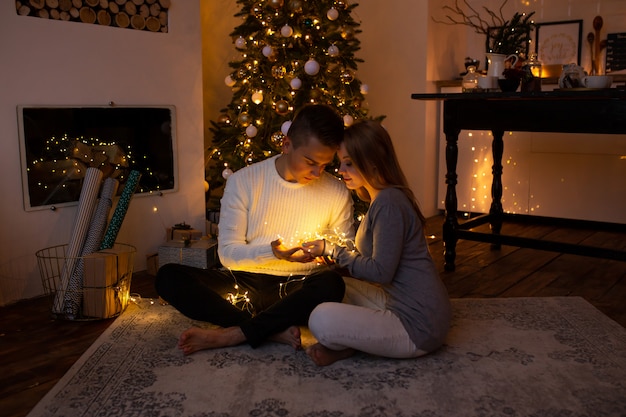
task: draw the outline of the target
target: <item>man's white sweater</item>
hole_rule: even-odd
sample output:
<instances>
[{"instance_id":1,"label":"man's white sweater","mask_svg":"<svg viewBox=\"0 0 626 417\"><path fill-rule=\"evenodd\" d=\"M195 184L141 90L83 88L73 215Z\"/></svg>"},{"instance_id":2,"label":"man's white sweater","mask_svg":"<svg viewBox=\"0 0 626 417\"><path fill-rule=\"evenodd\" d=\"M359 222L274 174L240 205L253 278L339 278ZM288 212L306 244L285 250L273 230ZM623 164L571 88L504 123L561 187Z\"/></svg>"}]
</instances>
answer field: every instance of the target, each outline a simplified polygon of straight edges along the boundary
<instances>
[{"instance_id":1,"label":"man's white sweater","mask_svg":"<svg viewBox=\"0 0 626 417\"><path fill-rule=\"evenodd\" d=\"M352 202L349 192L341 181L325 171L318 179L306 184L292 183L285 180L279 175L276 166L276 159L281 156L276 156L236 171L228 178L221 201L218 242L218 252L222 265L228 269L285 276L293 275L305 275L320 267L314 263L291 262L277 259L272 252L271 242L281 237L286 247L296 246L305 241L335 234L350 239L354 236Z\"/></svg>"}]
</instances>

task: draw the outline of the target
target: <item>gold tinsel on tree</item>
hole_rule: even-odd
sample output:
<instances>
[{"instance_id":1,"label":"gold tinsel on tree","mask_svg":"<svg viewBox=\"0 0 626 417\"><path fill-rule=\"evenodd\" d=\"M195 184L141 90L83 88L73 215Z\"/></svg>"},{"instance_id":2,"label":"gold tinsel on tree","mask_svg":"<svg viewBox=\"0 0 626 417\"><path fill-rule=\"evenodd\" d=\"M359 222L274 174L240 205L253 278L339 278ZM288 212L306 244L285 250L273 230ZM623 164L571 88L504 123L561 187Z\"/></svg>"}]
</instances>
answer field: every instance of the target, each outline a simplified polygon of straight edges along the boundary
<instances>
[{"instance_id":1,"label":"gold tinsel on tree","mask_svg":"<svg viewBox=\"0 0 626 417\"><path fill-rule=\"evenodd\" d=\"M347 126L357 119L369 117L364 98L368 87L357 78L357 62L363 62L354 56L361 46L357 36L360 32L359 23L353 19L352 13L357 4L349 4L343 0L236 0L242 9L235 15L243 20L231 34L234 47L240 54L240 58L229 63L232 70L225 78L225 83L232 88L233 99L211 124L213 142L209 152L207 179L211 190L219 188L231 172L281 152L282 140L296 111L307 103L319 103L331 105L342 115Z\"/></svg>"}]
</instances>

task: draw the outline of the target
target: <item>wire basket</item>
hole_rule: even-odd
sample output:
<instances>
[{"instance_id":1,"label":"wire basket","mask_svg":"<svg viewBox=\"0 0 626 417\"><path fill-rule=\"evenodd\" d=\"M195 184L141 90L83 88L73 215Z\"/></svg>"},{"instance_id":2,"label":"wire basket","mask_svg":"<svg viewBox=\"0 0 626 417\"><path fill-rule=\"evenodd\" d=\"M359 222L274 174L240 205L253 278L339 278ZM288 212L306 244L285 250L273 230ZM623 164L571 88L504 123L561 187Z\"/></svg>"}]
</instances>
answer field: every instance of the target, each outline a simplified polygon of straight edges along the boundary
<instances>
[{"instance_id":1,"label":"wire basket","mask_svg":"<svg viewBox=\"0 0 626 417\"><path fill-rule=\"evenodd\" d=\"M66 253L68 248L67 244L50 247L37 251L36 255L45 293L51 297L52 303L52 313L55 319L74 320L97 320L115 317L122 313L128 305L132 273L136 248L130 245L122 243L117 243L110 249L102 250L80 257L67 257Z\"/></svg>"}]
</instances>

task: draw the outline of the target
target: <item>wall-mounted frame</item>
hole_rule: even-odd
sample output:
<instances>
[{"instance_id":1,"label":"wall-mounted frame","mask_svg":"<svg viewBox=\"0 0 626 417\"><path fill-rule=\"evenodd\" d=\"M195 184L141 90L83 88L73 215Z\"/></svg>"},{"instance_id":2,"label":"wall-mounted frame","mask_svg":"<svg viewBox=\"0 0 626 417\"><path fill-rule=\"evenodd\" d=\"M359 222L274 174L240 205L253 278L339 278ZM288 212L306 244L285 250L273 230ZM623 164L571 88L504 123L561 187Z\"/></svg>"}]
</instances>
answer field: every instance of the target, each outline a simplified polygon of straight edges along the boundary
<instances>
[{"instance_id":1,"label":"wall-mounted frame","mask_svg":"<svg viewBox=\"0 0 626 417\"><path fill-rule=\"evenodd\" d=\"M572 20L568 21L536 23L535 50L539 58L543 63L543 70L542 77L546 78L559 76L563 65L573 63L580 65L581 61L582 20Z\"/></svg>"},{"instance_id":2,"label":"wall-mounted frame","mask_svg":"<svg viewBox=\"0 0 626 417\"><path fill-rule=\"evenodd\" d=\"M26 211L60 207L78 204L86 167L100 168L106 176L117 178L120 182L118 194L122 191L126 177L131 170L138 170L142 175L136 191L137 195L154 195L177 190L176 137L176 119L174 106L25 106L21 105L17 107L21 158L24 207Z\"/></svg>"}]
</instances>

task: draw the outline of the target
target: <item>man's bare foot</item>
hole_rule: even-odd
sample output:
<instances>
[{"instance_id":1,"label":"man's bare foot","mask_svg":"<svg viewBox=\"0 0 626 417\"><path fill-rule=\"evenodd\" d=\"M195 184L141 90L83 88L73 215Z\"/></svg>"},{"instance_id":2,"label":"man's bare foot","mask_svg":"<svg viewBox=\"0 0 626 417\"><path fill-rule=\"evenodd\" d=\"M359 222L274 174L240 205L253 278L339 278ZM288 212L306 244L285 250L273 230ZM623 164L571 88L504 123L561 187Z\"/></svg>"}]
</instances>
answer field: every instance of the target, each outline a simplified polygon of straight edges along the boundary
<instances>
[{"instance_id":1,"label":"man's bare foot","mask_svg":"<svg viewBox=\"0 0 626 417\"><path fill-rule=\"evenodd\" d=\"M319 343L317 343L305 349L307 354L318 366L326 366L331 364L339 360L347 358L351 356L355 353L355 349L345 349L337 351L329 349Z\"/></svg>"},{"instance_id":2,"label":"man's bare foot","mask_svg":"<svg viewBox=\"0 0 626 417\"><path fill-rule=\"evenodd\" d=\"M291 346L295 349L298 350L302 348L301 341L301 332L299 326L291 326L282 332L274 335L269 338L271 340L280 343L286 344Z\"/></svg>"},{"instance_id":3,"label":"man's bare foot","mask_svg":"<svg viewBox=\"0 0 626 417\"><path fill-rule=\"evenodd\" d=\"M242 343L246 340L245 336L239 327L204 329L196 327L192 327L182 333L179 339L178 348L182 350L185 355L193 353L200 350L224 347L237 345Z\"/></svg>"}]
</instances>

